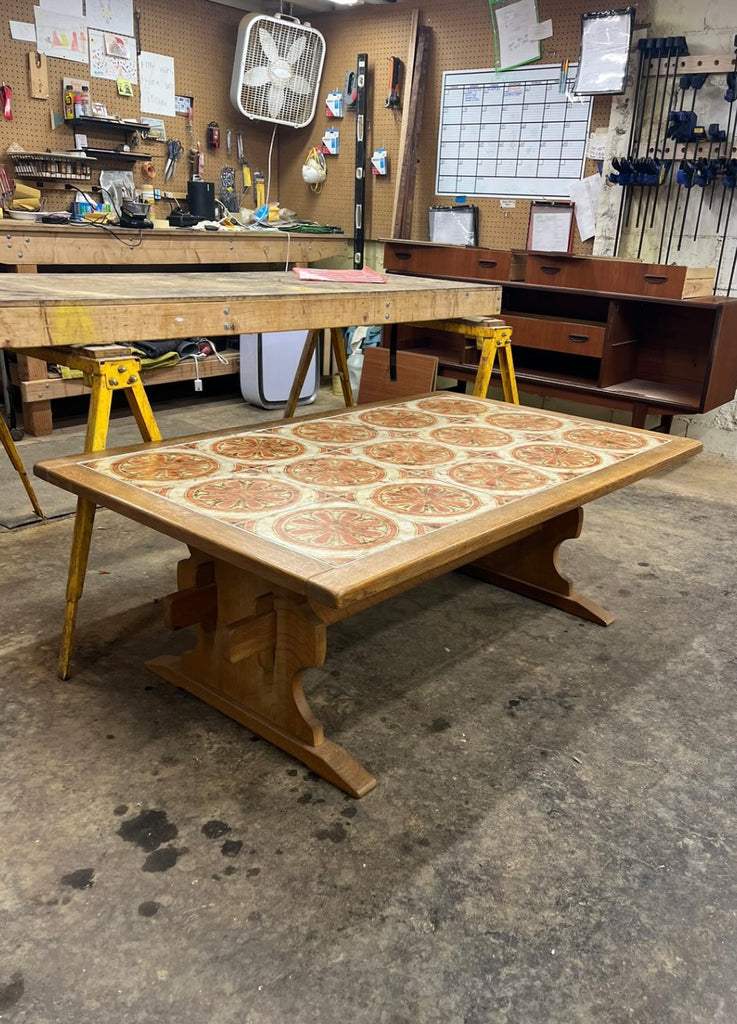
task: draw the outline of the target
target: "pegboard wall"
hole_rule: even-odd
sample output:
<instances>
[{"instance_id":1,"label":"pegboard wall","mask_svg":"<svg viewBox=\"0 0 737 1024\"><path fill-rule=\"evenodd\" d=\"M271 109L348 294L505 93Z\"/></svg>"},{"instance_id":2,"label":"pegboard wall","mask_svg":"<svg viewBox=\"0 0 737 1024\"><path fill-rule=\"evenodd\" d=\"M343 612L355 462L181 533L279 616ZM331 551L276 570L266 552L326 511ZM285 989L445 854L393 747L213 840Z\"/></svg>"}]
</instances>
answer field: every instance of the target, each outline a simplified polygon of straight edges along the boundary
<instances>
[{"instance_id":1,"label":"pegboard wall","mask_svg":"<svg viewBox=\"0 0 737 1024\"><path fill-rule=\"evenodd\" d=\"M94 166L92 185L96 183L99 170L132 170L137 190L162 189L183 199L192 168L187 157L190 147L201 141L205 154L204 179L215 182L217 196L222 168L231 166L236 172L236 185L242 183L234 133L242 130L245 156L251 168L268 175L268 156L272 126L245 119L230 103L229 92L238 23L244 13L206 0L187 0L186 4L165 0L136 0L135 9L140 12L140 49L174 58L176 94L193 98L193 121L190 135L186 115L164 118L167 138L180 140L185 150L172 180L163 182L167 151L166 143L140 139L137 152L149 153L156 173L153 180L143 178L143 162L123 162L113 157L100 158ZM54 128L54 115L63 115L62 83L65 76L89 80L91 101L104 104L109 114L137 120L141 117L139 86L134 85L132 97L119 96L115 81L91 77L89 65L48 56L48 99L35 99L30 96L27 54L35 52L35 44L10 38L9 20L33 24L33 0L3 0L0 30L0 73L3 82L13 87L12 122L0 117L0 160L6 161L5 150L14 141L28 152L63 151L74 149L74 129L65 124ZM46 209L67 209L76 195L63 185L44 183L43 192ZM124 140L119 133L112 134L86 128L89 145L112 150ZM220 126L221 149L206 148L206 129L211 120ZM156 203L156 216L166 217L171 209L170 201ZM271 179L278 175L277 155L272 156ZM232 151L228 154L225 141L228 128L232 133ZM253 194L246 195L242 205L253 207Z\"/></svg>"},{"instance_id":2,"label":"pegboard wall","mask_svg":"<svg viewBox=\"0 0 737 1024\"><path fill-rule=\"evenodd\" d=\"M386 146L389 159L389 174L385 178L367 177L367 237L374 239L391 235L392 215L401 124L401 112L383 107L389 88L389 57L395 55L406 61L410 35L412 12L408 3L363 6L312 19L327 39L327 57L322 91L342 88L346 70L354 67L357 52L367 52L369 59L370 79L367 151ZM494 59L491 17L487 0L427 0L419 8L420 23L431 28L432 38L418 159L414 202L412 238L428 238L428 207L449 204L449 197L437 197L434 190L442 79L443 71L492 67ZM281 138L281 200L319 221L343 225L348 232L352 223L355 144L355 119L351 113L334 125L324 116L322 104L311 130ZM580 57L581 15L595 8L586 0L538 0L539 20L552 19L553 37L542 41L540 63L574 62ZM502 209L499 199L468 199L479 206L479 245L505 249L525 248L529 221L529 201L517 200L513 209ZM325 127L341 124L340 156L328 158L328 178L320 195L314 197L299 181L299 169L310 146L318 144ZM594 99L591 131L609 124L611 96ZM647 19L647 0L632 0L638 25ZM574 231L574 252L591 253L592 242L582 243ZM594 163L587 165L586 174L596 171ZM402 87L403 103L408 97L408 88Z\"/></svg>"}]
</instances>

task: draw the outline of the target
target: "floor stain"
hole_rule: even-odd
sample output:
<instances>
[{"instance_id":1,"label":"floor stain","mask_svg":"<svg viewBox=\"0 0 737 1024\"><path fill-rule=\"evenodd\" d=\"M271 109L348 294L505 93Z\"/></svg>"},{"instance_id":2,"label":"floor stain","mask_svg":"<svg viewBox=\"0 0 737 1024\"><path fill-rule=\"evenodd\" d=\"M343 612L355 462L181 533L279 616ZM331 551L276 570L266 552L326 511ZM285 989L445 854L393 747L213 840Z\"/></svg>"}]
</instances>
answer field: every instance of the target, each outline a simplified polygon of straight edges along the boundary
<instances>
[{"instance_id":1,"label":"floor stain","mask_svg":"<svg viewBox=\"0 0 737 1024\"><path fill-rule=\"evenodd\" d=\"M83 890L92 887L95 872L93 868L83 868L65 875L60 878L61 884L78 890Z\"/></svg>"},{"instance_id":2,"label":"floor stain","mask_svg":"<svg viewBox=\"0 0 737 1024\"><path fill-rule=\"evenodd\" d=\"M155 901L143 901L138 908L138 915L145 917L151 917L155 916L160 908L160 904Z\"/></svg>"},{"instance_id":3,"label":"floor stain","mask_svg":"<svg viewBox=\"0 0 737 1024\"><path fill-rule=\"evenodd\" d=\"M179 849L172 847L162 847L149 854L142 866L142 871L159 873L166 871L172 868L177 862L179 858L189 851L186 847Z\"/></svg>"},{"instance_id":4,"label":"floor stain","mask_svg":"<svg viewBox=\"0 0 737 1024\"><path fill-rule=\"evenodd\" d=\"M208 839L217 839L231 831L231 827L223 821L215 819L207 822L202 826L201 831Z\"/></svg>"},{"instance_id":5,"label":"floor stain","mask_svg":"<svg viewBox=\"0 0 737 1024\"><path fill-rule=\"evenodd\" d=\"M6 983L0 982L0 1012L9 1009L18 1003L24 994L24 979L22 973L18 971L11 975L10 980Z\"/></svg>"},{"instance_id":6,"label":"floor stain","mask_svg":"<svg viewBox=\"0 0 737 1024\"><path fill-rule=\"evenodd\" d=\"M334 843L338 843L344 841L348 834L347 830L343 824L335 822L330 828L320 830L314 834L316 838L322 841L329 840Z\"/></svg>"},{"instance_id":7,"label":"floor stain","mask_svg":"<svg viewBox=\"0 0 737 1024\"><path fill-rule=\"evenodd\" d=\"M144 809L137 816L121 823L117 833L124 841L133 843L147 852L155 851L161 846L177 837L178 833L177 827L168 821L166 812L154 809Z\"/></svg>"},{"instance_id":8,"label":"floor stain","mask_svg":"<svg viewBox=\"0 0 737 1024\"><path fill-rule=\"evenodd\" d=\"M221 847L222 854L226 857L236 857L240 852L244 843L239 840L226 840Z\"/></svg>"}]
</instances>

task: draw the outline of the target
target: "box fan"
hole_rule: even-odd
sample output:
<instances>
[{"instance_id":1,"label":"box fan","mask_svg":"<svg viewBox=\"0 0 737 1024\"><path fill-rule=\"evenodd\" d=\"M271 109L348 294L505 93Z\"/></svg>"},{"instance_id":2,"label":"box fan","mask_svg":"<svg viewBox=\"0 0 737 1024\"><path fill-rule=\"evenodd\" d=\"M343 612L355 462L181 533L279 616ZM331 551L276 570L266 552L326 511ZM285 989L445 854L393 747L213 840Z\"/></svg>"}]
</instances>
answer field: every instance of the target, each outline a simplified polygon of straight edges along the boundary
<instances>
[{"instance_id":1,"label":"box fan","mask_svg":"<svg viewBox=\"0 0 737 1024\"><path fill-rule=\"evenodd\" d=\"M306 126L314 117L325 52L325 38L316 30L287 15L268 16L254 13L243 18L239 26L231 85L231 101L242 114L251 119L272 122L298 128Z\"/></svg>"}]
</instances>

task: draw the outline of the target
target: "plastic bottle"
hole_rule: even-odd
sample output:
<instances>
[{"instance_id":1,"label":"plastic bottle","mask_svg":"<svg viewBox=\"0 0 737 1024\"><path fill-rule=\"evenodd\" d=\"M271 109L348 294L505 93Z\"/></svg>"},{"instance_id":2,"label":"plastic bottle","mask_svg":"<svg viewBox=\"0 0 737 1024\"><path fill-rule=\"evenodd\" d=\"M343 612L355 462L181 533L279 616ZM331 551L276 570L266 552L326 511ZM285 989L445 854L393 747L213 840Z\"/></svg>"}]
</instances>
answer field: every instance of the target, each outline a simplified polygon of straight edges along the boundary
<instances>
[{"instance_id":1,"label":"plastic bottle","mask_svg":"<svg viewBox=\"0 0 737 1024\"><path fill-rule=\"evenodd\" d=\"M73 120L75 116L75 95L72 89L69 88L64 91L64 116L65 120Z\"/></svg>"}]
</instances>

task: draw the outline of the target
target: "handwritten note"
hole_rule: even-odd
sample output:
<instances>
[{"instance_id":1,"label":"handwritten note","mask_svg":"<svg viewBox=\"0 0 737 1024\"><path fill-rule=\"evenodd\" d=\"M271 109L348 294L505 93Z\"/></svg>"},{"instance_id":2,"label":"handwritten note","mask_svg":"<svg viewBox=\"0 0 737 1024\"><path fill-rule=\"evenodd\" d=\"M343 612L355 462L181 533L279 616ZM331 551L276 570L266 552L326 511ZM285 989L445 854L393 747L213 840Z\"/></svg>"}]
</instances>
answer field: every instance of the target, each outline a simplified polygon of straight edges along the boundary
<instances>
[{"instance_id":1,"label":"handwritten note","mask_svg":"<svg viewBox=\"0 0 737 1024\"><path fill-rule=\"evenodd\" d=\"M535 0L519 0L515 3L492 7L496 24L497 36L498 69L501 70L514 67L527 62L538 60L540 56L539 42L531 37L533 27L537 25L537 13Z\"/></svg>"},{"instance_id":2,"label":"handwritten note","mask_svg":"<svg viewBox=\"0 0 737 1024\"><path fill-rule=\"evenodd\" d=\"M141 101L141 112L169 117L175 116L175 92L174 61L172 57L143 51L139 56L139 70Z\"/></svg>"}]
</instances>

